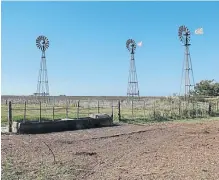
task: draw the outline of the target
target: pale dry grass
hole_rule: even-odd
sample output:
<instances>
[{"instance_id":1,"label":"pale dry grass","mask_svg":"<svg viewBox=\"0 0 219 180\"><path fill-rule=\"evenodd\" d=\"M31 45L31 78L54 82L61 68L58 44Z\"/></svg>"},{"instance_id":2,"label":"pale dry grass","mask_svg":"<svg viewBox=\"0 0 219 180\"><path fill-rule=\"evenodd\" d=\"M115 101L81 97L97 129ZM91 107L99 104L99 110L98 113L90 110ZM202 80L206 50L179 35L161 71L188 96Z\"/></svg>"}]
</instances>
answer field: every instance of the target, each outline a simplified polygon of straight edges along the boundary
<instances>
[{"instance_id":1,"label":"pale dry grass","mask_svg":"<svg viewBox=\"0 0 219 180\"><path fill-rule=\"evenodd\" d=\"M176 97L170 97L164 98L149 98L137 100L133 101L133 106L131 101L123 98L120 102L121 116L122 120L141 120L145 121L162 120L168 120L190 118L198 118L203 117L205 118L209 116L208 111L209 103L205 102L199 102L189 103L181 101ZM94 99L84 99L78 100L67 97L60 98L56 99L50 97L45 103L41 102L41 119L50 119L48 120L67 118L77 118L89 116L90 114L101 113L105 113L111 115L113 112L114 120L118 120L118 100ZM13 120L21 120L25 118L27 120L40 120L40 106L38 101L32 97L22 97L24 98L7 99L12 101L12 108ZM6 104L2 104L1 108L2 112L1 121L4 126L7 121L7 108L8 108ZM218 106L217 101L214 101L212 108L213 113L218 113ZM25 108L24 103L26 100L26 117L25 114ZM2 100L3 103L6 100ZM77 107L79 103L79 108Z\"/></svg>"}]
</instances>

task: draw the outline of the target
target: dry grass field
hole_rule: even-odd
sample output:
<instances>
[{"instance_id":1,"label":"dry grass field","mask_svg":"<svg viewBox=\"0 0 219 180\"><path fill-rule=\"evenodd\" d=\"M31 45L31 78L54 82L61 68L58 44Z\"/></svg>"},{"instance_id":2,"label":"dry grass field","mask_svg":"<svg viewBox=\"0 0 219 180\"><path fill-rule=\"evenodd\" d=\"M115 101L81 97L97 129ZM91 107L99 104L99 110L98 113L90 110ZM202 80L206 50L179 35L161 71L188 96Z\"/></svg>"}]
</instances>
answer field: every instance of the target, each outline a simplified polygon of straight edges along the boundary
<instances>
[{"instance_id":1,"label":"dry grass field","mask_svg":"<svg viewBox=\"0 0 219 180\"><path fill-rule=\"evenodd\" d=\"M160 121L181 119L190 118L207 118L209 115L209 103L205 102L192 102L190 103L184 102L175 97L140 97L142 98L134 101L133 100L133 104L124 97L74 97L66 96L47 97L46 102L42 102L46 99L42 99L41 106L35 96L2 96L1 115L1 122L4 127L7 123L8 109L8 102L11 101L12 103L12 118L14 121L23 119L28 120L33 120L46 119L51 120L55 119L70 118L85 117L91 114L100 113L105 113L111 115L113 114L114 120L118 120L118 104L120 101L120 111L121 119L126 122L130 121L142 121L146 122L151 121ZM212 109L212 114L210 114L214 116L219 113L219 109L218 104L219 100L213 102Z\"/></svg>"},{"instance_id":2,"label":"dry grass field","mask_svg":"<svg viewBox=\"0 0 219 180\"><path fill-rule=\"evenodd\" d=\"M2 144L2 180L20 179L25 180L37 179L53 180L72 180L76 179L80 180L84 179L91 180L144 180L165 179L169 180L173 179L186 180L219 180L219 118L214 118L210 120L198 120L157 123L141 125L121 124L119 126L103 128L46 134L30 135L2 134L1 138Z\"/></svg>"}]
</instances>

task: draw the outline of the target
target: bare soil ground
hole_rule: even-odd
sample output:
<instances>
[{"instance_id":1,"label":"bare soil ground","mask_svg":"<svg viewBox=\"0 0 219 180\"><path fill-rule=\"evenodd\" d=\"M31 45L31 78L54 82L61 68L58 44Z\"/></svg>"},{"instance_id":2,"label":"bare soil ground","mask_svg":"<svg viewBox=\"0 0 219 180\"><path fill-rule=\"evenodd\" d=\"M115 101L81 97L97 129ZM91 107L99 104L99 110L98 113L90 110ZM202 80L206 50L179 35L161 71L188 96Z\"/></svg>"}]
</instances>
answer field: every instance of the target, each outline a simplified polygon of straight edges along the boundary
<instances>
[{"instance_id":1,"label":"bare soil ground","mask_svg":"<svg viewBox=\"0 0 219 180\"><path fill-rule=\"evenodd\" d=\"M165 179L200 180L202 179L219 180L219 120L205 121L197 123L177 122L160 123L141 125L134 125L122 124L121 126L66 132L35 135L10 135L2 134L1 138L2 144L2 179L38 179L71 180L75 179L100 180L138 180L143 179L148 180L153 179Z\"/></svg>"}]
</instances>

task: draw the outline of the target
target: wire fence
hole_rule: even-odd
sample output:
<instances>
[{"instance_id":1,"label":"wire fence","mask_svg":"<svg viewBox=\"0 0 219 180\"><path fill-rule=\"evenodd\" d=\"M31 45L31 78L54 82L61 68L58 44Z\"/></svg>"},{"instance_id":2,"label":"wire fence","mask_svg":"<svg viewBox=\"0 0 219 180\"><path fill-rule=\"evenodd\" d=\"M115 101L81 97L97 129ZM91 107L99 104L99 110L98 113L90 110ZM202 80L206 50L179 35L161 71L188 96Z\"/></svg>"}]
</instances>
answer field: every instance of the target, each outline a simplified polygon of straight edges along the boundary
<instances>
[{"instance_id":1,"label":"wire fence","mask_svg":"<svg viewBox=\"0 0 219 180\"><path fill-rule=\"evenodd\" d=\"M163 99L153 99L149 101L140 100L136 100L124 101L121 105L121 120L124 121L158 121L183 119L196 118L206 118L212 116L219 116L219 101L211 102L204 102L194 101L190 102L186 101L183 101L178 98L165 98Z\"/></svg>"},{"instance_id":2,"label":"wire fence","mask_svg":"<svg viewBox=\"0 0 219 180\"><path fill-rule=\"evenodd\" d=\"M180 119L191 118L199 118L219 115L219 100L210 102L202 102L198 101L188 102L183 101L178 98L168 97L170 98L160 98L158 99L154 98L146 99L127 100L129 99L121 100L95 100L91 99L81 100L75 100L67 99L60 101L53 99L27 100L23 99L15 100L11 101L11 112L13 121L23 121L34 120L38 121L53 120L53 121L67 118L68 119L76 119L84 117L88 117L92 114L107 114L113 117L113 121L156 121ZM1 121L4 126L8 121L8 101L7 99L1 108L2 112Z\"/></svg>"},{"instance_id":3,"label":"wire fence","mask_svg":"<svg viewBox=\"0 0 219 180\"><path fill-rule=\"evenodd\" d=\"M82 101L78 100L78 101L67 102L66 104L50 103L40 102L42 101L31 103L27 103L27 101L17 103L13 102L11 104L11 111L13 121L21 121L34 120L38 121L53 120L53 121L63 119L76 119L84 117L88 117L92 114L107 114L113 117L114 120L118 120L118 116L114 113L116 112L114 109L113 102L107 104L103 101L90 102L88 101ZM8 105L3 105L2 108L2 123L8 121Z\"/></svg>"}]
</instances>

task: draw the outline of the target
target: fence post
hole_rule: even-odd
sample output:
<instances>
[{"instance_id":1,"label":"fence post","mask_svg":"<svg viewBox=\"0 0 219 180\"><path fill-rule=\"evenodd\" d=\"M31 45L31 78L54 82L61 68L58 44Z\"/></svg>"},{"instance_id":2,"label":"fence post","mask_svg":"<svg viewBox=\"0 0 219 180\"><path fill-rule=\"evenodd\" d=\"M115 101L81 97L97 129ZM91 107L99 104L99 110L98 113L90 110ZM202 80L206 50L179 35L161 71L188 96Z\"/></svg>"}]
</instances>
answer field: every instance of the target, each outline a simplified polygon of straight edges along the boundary
<instances>
[{"instance_id":1,"label":"fence post","mask_svg":"<svg viewBox=\"0 0 219 180\"><path fill-rule=\"evenodd\" d=\"M192 103L193 109L192 114L192 118L195 118L196 116L195 109L195 105L193 101Z\"/></svg>"},{"instance_id":2,"label":"fence post","mask_svg":"<svg viewBox=\"0 0 219 180\"><path fill-rule=\"evenodd\" d=\"M210 101L208 111L208 115L210 116L212 112L212 105Z\"/></svg>"},{"instance_id":3,"label":"fence post","mask_svg":"<svg viewBox=\"0 0 219 180\"><path fill-rule=\"evenodd\" d=\"M100 113L99 108L100 108L99 105L99 99L97 103L98 107L97 106L98 110L98 115Z\"/></svg>"},{"instance_id":4,"label":"fence post","mask_svg":"<svg viewBox=\"0 0 219 180\"><path fill-rule=\"evenodd\" d=\"M12 106L11 101L9 101L8 112L8 131L11 132L12 132Z\"/></svg>"},{"instance_id":5,"label":"fence post","mask_svg":"<svg viewBox=\"0 0 219 180\"><path fill-rule=\"evenodd\" d=\"M154 116L154 120L156 117L156 112L155 105L155 101L154 99L153 109L154 113L153 111Z\"/></svg>"},{"instance_id":6,"label":"fence post","mask_svg":"<svg viewBox=\"0 0 219 180\"><path fill-rule=\"evenodd\" d=\"M118 102L118 119L120 122L121 118L121 112L120 103L120 99Z\"/></svg>"},{"instance_id":7,"label":"fence post","mask_svg":"<svg viewBox=\"0 0 219 180\"><path fill-rule=\"evenodd\" d=\"M196 100L196 116L195 114L196 118L199 116L198 106L198 102Z\"/></svg>"},{"instance_id":8,"label":"fence post","mask_svg":"<svg viewBox=\"0 0 219 180\"><path fill-rule=\"evenodd\" d=\"M66 119L68 119L68 102L66 102Z\"/></svg>"},{"instance_id":9,"label":"fence post","mask_svg":"<svg viewBox=\"0 0 219 180\"><path fill-rule=\"evenodd\" d=\"M173 101L171 97L170 98L170 108L171 118L173 118Z\"/></svg>"},{"instance_id":10,"label":"fence post","mask_svg":"<svg viewBox=\"0 0 219 180\"><path fill-rule=\"evenodd\" d=\"M53 97L53 104L55 107L55 97Z\"/></svg>"},{"instance_id":11,"label":"fence post","mask_svg":"<svg viewBox=\"0 0 219 180\"><path fill-rule=\"evenodd\" d=\"M146 108L145 99L144 102L144 119L146 119L146 115L145 112Z\"/></svg>"},{"instance_id":12,"label":"fence post","mask_svg":"<svg viewBox=\"0 0 219 180\"><path fill-rule=\"evenodd\" d=\"M53 122L54 120L54 115L55 109L53 105L53 107Z\"/></svg>"},{"instance_id":13,"label":"fence post","mask_svg":"<svg viewBox=\"0 0 219 180\"><path fill-rule=\"evenodd\" d=\"M88 117L90 114L90 100L88 98Z\"/></svg>"},{"instance_id":14,"label":"fence post","mask_svg":"<svg viewBox=\"0 0 219 180\"><path fill-rule=\"evenodd\" d=\"M77 107L77 120L79 117L79 110L80 104L80 100L78 100Z\"/></svg>"},{"instance_id":15,"label":"fence post","mask_svg":"<svg viewBox=\"0 0 219 180\"><path fill-rule=\"evenodd\" d=\"M204 117L204 114L206 108L205 105L207 104L203 103L202 102L201 108L200 112L201 110L201 117ZM204 113L203 111L203 105L204 107Z\"/></svg>"},{"instance_id":16,"label":"fence post","mask_svg":"<svg viewBox=\"0 0 219 180\"><path fill-rule=\"evenodd\" d=\"M181 119L181 101L179 99L179 116Z\"/></svg>"},{"instance_id":17,"label":"fence post","mask_svg":"<svg viewBox=\"0 0 219 180\"><path fill-rule=\"evenodd\" d=\"M113 102L112 100L112 113L111 117L113 121L114 111L113 107L114 109Z\"/></svg>"},{"instance_id":18,"label":"fence post","mask_svg":"<svg viewBox=\"0 0 219 180\"><path fill-rule=\"evenodd\" d=\"M40 113L39 122L41 122L41 101L39 102L40 106Z\"/></svg>"},{"instance_id":19,"label":"fence post","mask_svg":"<svg viewBox=\"0 0 219 180\"><path fill-rule=\"evenodd\" d=\"M216 110L218 111L218 104L219 104L217 100L217 106L216 107L217 109Z\"/></svg>"},{"instance_id":20,"label":"fence post","mask_svg":"<svg viewBox=\"0 0 219 180\"><path fill-rule=\"evenodd\" d=\"M24 109L24 118L23 120L25 123L26 119L26 102L25 100Z\"/></svg>"}]
</instances>

